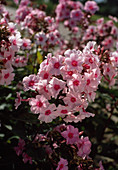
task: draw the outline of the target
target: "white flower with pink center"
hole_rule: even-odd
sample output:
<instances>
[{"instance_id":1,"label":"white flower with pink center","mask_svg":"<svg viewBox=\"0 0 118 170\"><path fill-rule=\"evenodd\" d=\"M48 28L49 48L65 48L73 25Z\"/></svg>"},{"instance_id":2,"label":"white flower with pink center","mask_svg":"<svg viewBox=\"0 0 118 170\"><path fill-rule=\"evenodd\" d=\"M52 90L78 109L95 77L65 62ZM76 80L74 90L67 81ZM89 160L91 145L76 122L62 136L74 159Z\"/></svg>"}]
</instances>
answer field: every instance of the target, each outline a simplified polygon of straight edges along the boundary
<instances>
[{"instance_id":1,"label":"white flower with pink center","mask_svg":"<svg viewBox=\"0 0 118 170\"><path fill-rule=\"evenodd\" d=\"M116 50L115 52L111 52L110 55L110 60L112 64L114 67L118 67L118 52Z\"/></svg>"},{"instance_id":2,"label":"white flower with pink center","mask_svg":"<svg viewBox=\"0 0 118 170\"><path fill-rule=\"evenodd\" d=\"M67 65L63 66L62 66L60 70L61 74L63 77L63 79L68 80L68 79L72 79L73 74L75 73L76 75L77 71L78 70L69 70L67 67Z\"/></svg>"},{"instance_id":3,"label":"white flower with pink center","mask_svg":"<svg viewBox=\"0 0 118 170\"><path fill-rule=\"evenodd\" d=\"M67 126L67 130L62 132L61 135L66 139L66 143L69 144L76 144L78 142L79 138L79 133L78 128L74 128L73 126L69 125Z\"/></svg>"},{"instance_id":4,"label":"white flower with pink center","mask_svg":"<svg viewBox=\"0 0 118 170\"><path fill-rule=\"evenodd\" d=\"M24 56L20 56L18 55L12 59L12 62L13 66L18 67L23 67L27 65L28 57L27 58Z\"/></svg>"},{"instance_id":5,"label":"white flower with pink center","mask_svg":"<svg viewBox=\"0 0 118 170\"><path fill-rule=\"evenodd\" d=\"M22 47L23 50L27 50L31 49L31 40L29 39L23 38L23 42Z\"/></svg>"},{"instance_id":6,"label":"white flower with pink center","mask_svg":"<svg viewBox=\"0 0 118 170\"><path fill-rule=\"evenodd\" d=\"M58 163L58 168L57 166L56 170L68 170L68 166L66 165L68 165L68 161L66 159L60 158L60 161Z\"/></svg>"},{"instance_id":7,"label":"white flower with pink center","mask_svg":"<svg viewBox=\"0 0 118 170\"><path fill-rule=\"evenodd\" d=\"M90 142L88 137L84 137L82 136L78 141L77 145L78 149L78 153L77 151L78 156L82 157L83 158L84 158L89 155L89 154L91 151L91 142Z\"/></svg>"},{"instance_id":8,"label":"white flower with pink center","mask_svg":"<svg viewBox=\"0 0 118 170\"><path fill-rule=\"evenodd\" d=\"M44 95L49 101L51 98L51 94L49 90L47 89L48 81L46 80L40 80L37 85L37 89L39 93L40 94Z\"/></svg>"},{"instance_id":9,"label":"white flower with pink center","mask_svg":"<svg viewBox=\"0 0 118 170\"><path fill-rule=\"evenodd\" d=\"M7 62L12 63L12 60L15 54L12 48L9 48L9 51L5 51L4 54L4 59L3 60L6 65Z\"/></svg>"},{"instance_id":10,"label":"white flower with pink center","mask_svg":"<svg viewBox=\"0 0 118 170\"><path fill-rule=\"evenodd\" d=\"M91 73L85 73L84 75L84 79L86 84L85 85L85 89L84 89L86 93L89 93L97 90L97 88L100 82L99 79L96 78L93 72L89 72Z\"/></svg>"},{"instance_id":11,"label":"white flower with pink center","mask_svg":"<svg viewBox=\"0 0 118 170\"><path fill-rule=\"evenodd\" d=\"M49 83L49 86L48 84L47 88L50 92L52 96L52 97L57 98L57 96L62 89L64 88L66 83L65 82L54 77L53 77Z\"/></svg>"},{"instance_id":12,"label":"white flower with pink center","mask_svg":"<svg viewBox=\"0 0 118 170\"><path fill-rule=\"evenodd\" d=\"M55 35L51 32L52 33L47 34L48 43L54 45L56 44L57 40L57 36Z\"/></svg>"},{"instance_id":13,"label":"white flower with pink center","mask_svg":"<svg viewBox=\"0 0 118 170\"><path fill-rule=\"evenodd\" d=\"M56 108L55 104L51 104L49 105L47 106L49 107L44 108L41 112L38 118L40 120L46 123L53 122L51 121L57 117L59 116L56 114Z\"/></svg>"},{"instance_id":14,"label":"white flower with pink center","mask_svg":"<svg viewBox=\"0 0 118 170\"><path fill-rule=\"evenodd\" d=\"M78 95L80 94L74 91L69 91L64 99L63 99L65 104L67 105L72 109L76 107L76 106L80 106L82 102L81 99L80 95Z\"/></svg>"},{"instance_id":15,"label":"white flower with pink center","mask_svg":"<svg viewBox=\"0 0 118 170\"><path fill-rule=\"evenodd\" d=\"M57 115L63 118L68 114L70 114L70 108L68 106L58 105L57 109L56 113L57 111Z\"/></svg>"},{"instance_id":16,"label":"white flower with pink center","mask_svg":"<svg viewBox=\"0 0 118 170\"><path fill-rule=\"evenodd\" d=\"M40 33L36 33L35 37L36 41L36 44L39 45L44 46L46 43L47 38L44 32L38 32Z\"/></svg>"},{"instance_id":17,"label":"white flower with pink center","mask_svg":"<svg viewBox=\"0 0 118 170\"><path fill-rule=\"evenodd\" d=\"M94 51L96 43L95 41L89 41L85 47L83 51L85 54L86 52L87 51L92 51L90 52Z\"/></svg>"},{"instance_id":18,"label":"white flower with pink center","mask_svg":"<svg viewBox=\"0 0 118 170\"><path fill-rule=\"evenodd\" d=\"M29 101L29 105L31 105L31 111L36 114L38 114L44 110L44 108L46 108L49 104L48 100L42 95L37 95L36 98L31 98Z\"/></svg>"},{"instance_id":19,"label":"white flower with pink center","mask_svg":"<svg viewBox=\"0 0 118 170\"><path fill-rule=\"evenodd\" d=\"M15 35L11 35L9 38L10 43L11 42L12 47L14 50L15 51L16 51L21 47L22 43L21 35L20 32L16 32L18 33Z\"/></svg>"},{"instance_id":20,"label":"white flower with pink center","mask_svg":"<svg viewBox=\"0 0 118 170\"><path fill-rule=\"evenodd\" d=\"M4 69L0 72L2 72L1 76L2 78L1 77L2 86L4 84L8 85L12 83L10 82L14 80L14 78L15 74L13 73L12 72L13 69L11 68L7 68L9 69Z\"/></svg>"},{"instance_id":21,"label":"white flower with pink center","mask_svg":"<svg viewBox=\"0 0 118 170\"><path fill-rule=\"evenodd\" d=\"M50 72L46 71L48 70L43 70L39 69L39 71L37 75L37 77L38 75L40 79L49 81L51 79L51 75Z\"/></svg>"},{"instance_id":22,"label":"white flower with pink center","mask_svg":"<svg viewBox=\"0 0 118 170\"><path fill-rule=\"evenodd\" d=\"M60 74L60 70L61 68L64 64L64 57L60 55L56 56L58 57L53 57L50 59L49 68L51 74L55 75L59 75Z\"/></svg>"},{"instance_id":23,"label":"white flower with pink center","mask_svg":"<svg viewBox=\"0 0 118 170\"><path fill-rule=\"evenodd\" d=\"M72 79L67 80L67 84L70 89L76 91L76 92L80 92L81 93L84 89L85 83L82 78L81 74L77 73L79 74L73 74Z\"/></svg>"},{"instance_id":24,"label":"white flower with pink center","mask_svg":"<svg viewBox=\"0 0 118 170\"><path fill-rule=\"evenodd\" d=\"M106 77L106 75L110 77L110 79L116 74L115 69L110 63L105 63L103 66L103 73Z\"/></svg>"},{"instance_id":25,"label":"white flower with pink center","mask_svg":"<svg viewBox=\"0 0 118 170\"><path fill-rule=\"evenodd\" d=\"M83 68L82 66L83 62L83 59L82 54L77 51L72 51L72 54L71 52L70 57L65 58L65 64L67 64L68 69L71 70L77 70L80 74Z\"/></svg>"},{"instance_id":26,"label":"white flower with pink center","mask_svg":"<svg viewBox=\"0 0 118 170\"><path fill-rule=\"evenodd\" d=\"M23 81L24 91L32 90L36 90L37 86L37 84L39 80L37 76L33 74L34 75L31 75L27 77L27 76L23 78Z\"/></svg>"},{"instance_id":27,"label":"white flower with pink center","mask_svg":"<svg viewBox=\"0 0 118 170\"><path fill-rule=\"evenodd\" d=\"M14 22L9 22L8 25L9 30L12 34L15 33L16 29L16 24L12 23Z\"/></svg>"}]
</instances>

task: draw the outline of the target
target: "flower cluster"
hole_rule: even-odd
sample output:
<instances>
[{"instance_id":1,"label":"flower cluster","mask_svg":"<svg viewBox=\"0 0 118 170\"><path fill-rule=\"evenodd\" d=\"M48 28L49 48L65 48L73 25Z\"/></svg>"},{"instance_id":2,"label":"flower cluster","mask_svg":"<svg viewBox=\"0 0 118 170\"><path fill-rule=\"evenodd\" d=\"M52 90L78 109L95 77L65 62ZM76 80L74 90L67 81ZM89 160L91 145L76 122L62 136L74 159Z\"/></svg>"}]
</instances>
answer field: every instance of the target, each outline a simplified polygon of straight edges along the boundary
<instances>
[{"instance_id":1,"label":"flower cluster","mask_svg":"<svg viewBox=\"0 0 118 170\"><path fill-rule=\"evenodd\" d=\"M95 42L89 42L82 52L78 50L69 50L65 51L65 56L58 55L52 57L50 53L45 60L41 63L40 68L37 75L33 74L29 76L24 77L23 80L24 91L33 90L37 92L35 98L30 98L29 103L31 107L31 111L35 114L39 114L38 119L47 123L51 121L59 116L63 118L67 122L72 122L72 121L76 122L81 121L87 117L94 116L94 114L90 113L85 110L88 106L88 102L94 101L95 96L95 92L97 89L101 79L100 71L99 66L99 58L94 52ZM76 117L75 115L76 112Z\"/></svg>"}]
</instances>

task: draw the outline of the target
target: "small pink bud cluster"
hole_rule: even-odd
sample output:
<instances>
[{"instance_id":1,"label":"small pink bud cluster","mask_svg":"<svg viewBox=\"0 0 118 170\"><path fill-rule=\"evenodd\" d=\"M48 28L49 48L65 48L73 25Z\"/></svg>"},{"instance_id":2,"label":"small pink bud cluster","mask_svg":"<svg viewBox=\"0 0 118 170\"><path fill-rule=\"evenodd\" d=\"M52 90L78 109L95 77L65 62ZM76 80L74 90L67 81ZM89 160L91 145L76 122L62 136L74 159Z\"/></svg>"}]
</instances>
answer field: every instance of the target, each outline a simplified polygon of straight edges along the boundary
<instances>
[{"instance_id":1,"label":"small pink bud cluster","mask_svg":"<svg viewBox=\"0 0 118 170\"><path fill-rule=\"evenodd\" d=\"M81 2L76 2L69 0L63 0L65 1L60 1L59 5L58 3L55 13L56 11L56 18L57 22L62 21L66 21L64 22L65 26L66 26L73 30L73 31L77 29L78 24L82 23L84 19L85 21L86 19L85 20L86 16L86 13L88 13L92 15L93 14L97 11L99 10L99 8L96 3L95 1L87 1L85 4L85 6L82 5Z\"/></svg>"}]
</instances>

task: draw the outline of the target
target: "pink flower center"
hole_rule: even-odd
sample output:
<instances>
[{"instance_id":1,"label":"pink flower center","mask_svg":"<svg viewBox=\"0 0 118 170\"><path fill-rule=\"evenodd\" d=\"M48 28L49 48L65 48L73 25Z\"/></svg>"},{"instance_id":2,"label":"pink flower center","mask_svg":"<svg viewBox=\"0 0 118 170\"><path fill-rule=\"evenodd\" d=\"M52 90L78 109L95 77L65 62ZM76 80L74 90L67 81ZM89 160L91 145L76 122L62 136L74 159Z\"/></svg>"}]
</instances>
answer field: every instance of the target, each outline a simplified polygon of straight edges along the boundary
<instances>
[{"instance_id":1,"label":"pink flower center","mask_svg":"<svg viewBox=\"0 0 118 170\"><path fill-rule=\"evenodd\" d=\"M69 71L67 72L69 76L72 76L73 72L74 71Z\"/></svg>"},{"instance_id":2,"label":"pink flower center","mask_svg":"<svg viewBox=\"0 0 118 170\"><path fill-rule=\"evenodd\" d=\"M45 115L50 115L51 113L50 109L49 111L48 109L46 112L45 110Z\"/></svg>"},{"instance_id":3,"label":"pink flower center","mask_svg":"<svg viewBox=\"0 0 118 170\"><path fill-rule=\"evenodd\" d=\"M89 8L91 10L93 10L94 9L92 5L90 5Z\"/></svg>"},{"instance_id":4,"label":"pink flower center","mask_svg":"<svg viewBox=\"0 0 118 170\"><path fill-rule=\"evenodd\" d=\"M29 82L29 86L33 86L34 85L34 81L32 80L30 81Z\"/></svg>"},{"instance_id":5,"label":"pink flower center","mask_svg":"<svg viewBox=\"0 0 118 170\"><path fill-rule=\"evenodd\" d=\"M28 45L25 41L23 44L24 47L27 47Z\"/></svg>"},{"instance_id":6,"label":"pink flower center","mask_svg":"<svg viewBox=\"0 0 118 170\"><path fill-rule=\"evenodd\" d=\"M90 57L89 61L92 65L93 61Z\"/></svg>"},{"instance_id":7,"label":"pink flower center","mask_svg":"<svg viewBox=\"0 0 118 170\"><path fill-rule=\"evenodd\" d=\"M111 71L109 70L111 69L107 68L107 72Z\"/></svg>"},{"instance_id":8,"label":"pink flower center","mask_svg":"<svg viewBox=\"0 0 118 170\"><path fill-rule=\"evenodd\" d=\"M73 83L74 86L77 86L81 83L77 80L75 80Z\"/></svg>"},{"instance_id":9,"label":"pink flower center","mask_svg":"<svg viewBox=\"0 0 118 170\"><path fill-rule=\"evenodd\" d=\"M51 40L54 41L54 37L52 36L51 35Z\"/></svg>"},{"instance_id":10,"label":"pink flower center","mask_svg":"<svg viewBox=\"0 0 118 170\"><path fill-rule=\"evenodd\" d=\"M60 85L56 84L55 83L54 88L56 91L60 89Z\"/></svg>"},{"instance_id":11,"label":"pink flower center","mask_svg":"<svg viewBox=\"0 0 118 170\"><path fill-rule=\"evenodd\" d=\"M71 98L71 102L74 102L72 103L76 102L76 98L72 97Z\"/></svg>"},{"instance_id":12,"label":"pink flower center","mask_svg":"<svg viewBox=\"0 0 118 170\"><path fill-rule=\"evenodd\" d=\"M59 169L61 169L65 166L63 164L60 164Z\"/></svg>"},{"instance_id":13,"label":"pink flower center","mask_svg":"<svg viewBox=\"0 0 118 170\"><path fill-rule=\"evenodd\" d=\"M90 79L87 79L87 85L91 84L90 83Z\"/></svg>"},{"instance_id":14,"label":"pink flower center","mask_svg":"<svg viewBox=\"0 0 118 170\"><path fill-rule=\"evenodd\" d=\"M39 100L36 104L36 106L41 107L43 106L43 103L40 101Z\"/></svg>"},{"instance_id":15,"label":"pink flower center","mask_svg":"<svg viewBox=\"0 0 118 170\"><path fill-rule=\"evenodd\" d=\"M43 41L43 37L39 37L39 41Z\"/></svg>"},{"instance_id":16,"label":"pink flower center","mask_svg":"<svg viewBox=\"0 0 118 170\"><path fill-rule=\"evenodd\" d=\"M83 64L83 67L87 68L85 69L90 69L90 66L86 64Z\"/></svg>"},{"instance_id":17,"label":"pink flower center","mask_svg":"<svg viewBox=\"0 0 118 170\"><path fill-rule=\"evenodd\" d=\"M68 111L66 110L61 110L61 113L64 114L68 113Z\"/></svg>"},{"instance_id":18,"label":"pink flower center","mask_svg":"<svg viewBox=\"0 0 118 170\"><path fill-rule=\"evenodd\" d=\"M79 15L78 11L75 15L77 18Z\"/></svg>"},{"instance_id":19,"label":"pink flower center","mask_svg":"<svg viewBox=\"0 0 118 170\"><path fill-rule=\"evenodd\" d=\"M45 73L43 77L44 79L48 79L49 74L47 73Z\"/></svg>"},{"instance_id":20,"label":"pink flower center","mask_svg":"<svg viewBox=\"0 0 118 170\"><path fill-rule=\"evenodd\" d=\"M11 56L12 57L10 54L7 58L9 59L7 60L11 60Z\"/></svg>"},{"instance_id":21,"label":"pink flower center","mask_svg":"<svg viewBox=\"0 0 118 170\"><path fill-rule=\"evenodd\" d=\"M59 62L57 62L54 64L54 68L58 69L60 66Z\"/></svg>"},{"instance_id":22,"label":"pink flower center","mask_svg":"<svg viewBox=\"0 0 118 170\"><path fill-rule=\"evenodd\" d=\"M19 63L19 59L17 58L15 61L15 63Z\"/></svg>"},{"instance_id":23,"label":"pink flower center","mask_svg":"<svg viewBox=\"0 0 118 170\"><path fill-rule=\"evenodd\" d=\"M68 136L71 140L73 137L73 133L69 132L71 133L68 133Z\"/></svg>"},{"instance_id":24,"label":"pink flower center","mask_svg":"<svg viewBox=\"0 0 118 170\"><path fill-rule=\"evenodd\" d=\"M9 76L9 73L8 73L4 75L4 77L6 80Z\"/></svg>"},{"instance_id":25,"label":"pink flower center","mask_svg":"<svg viewBox=\"0 0 118 170\"><path fill-rule=\"evenodd\" d=\"M16 40L13 40L13 45L16 45Z\"/></svg>"},{"instance_id":26,"label":"pink flower center","mask_svg":"<svg viewBox=\"0 0 118 170\"><path fill-rule=\"evenodd\" d=\"M48 92L48 91L46 87L47 86L44 86L44 90L47 94Z\"/></svg>"},{"instance_id":27,"label":"pink flower center","mask_svg":"<svg viewBox=\"0 0 118 170\"><path fill-rule=\"evenodd\" d=\"M115 62L117 62L118 61L118 57L115 57Z\"/></svg>"},{"instance_id":28,"label":"pink flower center","mask_svg":"<svg viewBox=\"0 0 118 170\"><path fill-rule=\"evenodd\" d=\"M76 67L78 63L77 62L76 60L73 60L71 64L72 64L72 66Z\"/></svg>"}]
</instances>

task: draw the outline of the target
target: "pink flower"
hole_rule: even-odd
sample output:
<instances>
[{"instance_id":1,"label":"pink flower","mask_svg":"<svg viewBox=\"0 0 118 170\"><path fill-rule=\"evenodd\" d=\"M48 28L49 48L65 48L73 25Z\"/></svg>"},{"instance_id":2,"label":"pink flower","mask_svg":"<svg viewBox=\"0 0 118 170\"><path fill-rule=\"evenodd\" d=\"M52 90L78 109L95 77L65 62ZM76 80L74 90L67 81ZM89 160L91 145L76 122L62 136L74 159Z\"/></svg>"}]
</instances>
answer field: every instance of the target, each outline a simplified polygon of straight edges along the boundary
<instances>
[{"instance_id":1,"label":"pink flower","mask_svg":"<svg viewBox=\"0 0 118 170\"><path fill-rule=\"evenodd\" d=\"M77 155L81 157L84 158L89 155L89 154L91 151L91 143L88 138L89 137L83 137L82 135L81 139L79 139L77 144L78 150L77 154L79 154Z\"/></svg>"},{"instance_id":2,"label":"pink flower","mask_svg":"<svg viewBox=\"0 0 118 170\"><path fill-rule=\"evenodd\" d=\"M29 161L30 164L32 164L32 159L28 154L24 152L22 155L23 157L23 162L26 163Z\"/></svg>"},{"instance_id":3,"label":"pink flower","mask_svg":"<svg viewBox=\"0 0 118 170\"><path fill-rule=\"evenodd\" d=\"M49 86L48 84L47 88L50 92L52 96L52 97L57 98L57 96L62 89L64 88L66 83L65 82L54 77L53 77L49 83Z\"/></svg>"},{"instance_id":4,"label":"pink flower","mask_svg":"<svg viewBox=\"0 0 118 170\"><path fill-rule=\"evenodd\" d=\"M60 74L60 70L61 68L64 64L64 57L60 55L58 55L58 56L50 58L49 63L50 61L49 65L49 69L48 67L50 73L54 75L59 75Z\"/></svg>"},{"instance_id":5,"label":"pink flower","mask_svg":"<svg viewBox=\"0 0 118 170\"><path fill-rule=\"evenodd\" d=\"M48 70L43 70L39 69L38 76L40 79L49 81L51 79L51 75L50 72L46 71Z\"/></svg>"},{"instance_id":6,"label":"pink flower","mask_svg":"<svg viewBox=\"0 0 118 170\"><path fill-rule=\"evenodd\" d=\"M48 42L50 44L55 45L57 41L57 37L51 32L52 33L47 34Z\"/></svg>"},{"instance_id":7,"label":"pink flower","mask_svg":"<svg viewBox=\"0 0 118 170\"><path fill-rule=\"evenodd\" d=\"M56 170L68 170L68 166L66 165L68 165L68 161L66 159L60 158L60 161L58 163L58 168L57 166Z\"/></svg>"},{"instance_id":8,"label":"pink flower","mask_svg":"<svg viewBox=\"0 0 118 170\"><path fill-rule=\"evenodd\" d=\"M56 108L55 104L51 104L49 105L47 106L49 107L44 108L41 112L38 118L40 120L45 122L46 123L52 122L52 120L56 118L58 116L55 111L56 109Z\"/></svg>"},{"instance_id":9,"label":"pink flower","mask_svg":"<svg viewBox=\"0 0 118 170\"><path fill-rule=\"evenodd\" d=\"M62 132L61 134L65 139L66 137L66 143L69 144L74 144L78 142L79 138L79 133L78 128L74 128L73 126L69 125L67 126L67 130Z\"/></svg>"},{"instance_id":10,"label":"pink flower","mask_svg":"<svg viewBox=\"0 0 118 170\"><path fill-rule=\"evenodd\" d=\"M56 113L57 111L57 115L63 118L64 117L70 112L70 108L66 106L60 105L58 105L57 109Z\"/></svg>"},{"instance_id":11,"label":"pink flower","mask_svg":"<svg viewBox=\"0 0 118 170\"><path fill-rule=\"evenodd\" d=\"M102 164L102 161L99 162L100 170L105 170Z\"/></svg>"},{"instance_id":12,"label":"pink flower","mask_svg":"<svg viewBox=\"0 0 118 170\"><path fill-rule=\"evenodd\" d=\"M36 33L35 37L36 41L36 44L39 45L44 46L46 43L47 38L45 34L46 33L41 32L40 33Z\"/></svg>"},{"instance_id":13,"label":"pink flower","mask_svg":"<svg viewBox=\"0 0 118 170\"><path fill-rule=\"evenodd\" d=\"M74 20L79 21L82 19L83 15L82 11L79 9L75 9L77 10L72 10L70 14L70 18Z\"/></svg>"},{"instance_id":14,"label":"pink flower","mask_svg":"<svg viewBox=\"0 0 118 170\"><path fill-rule=\"evenodd\" d=\"M68 69L71 70L78 70L78 72L81 72L82 71L82 67L83 61L81 52L78 50L79 51L73 50L72 49L70 56L66 58L65 59L65 64L67 64Z\"/></svg>"},{"instance_id":15,"label":"pink flower","mask_svg":"<svg viewBox=\"0 0 118 170\"><path fill-rule=\"evenodd\" d=\"M37 88L37 84L39 81L39 80L36 75L32 74L33 75L29 75L27 78L27 76L23 78L23 81L24 91L33 90L35 90Z\"/></svg>"},{"instance_id":16,"label":"pink flower","mask_svg":"<svg viewBox=\"0 0 118 170\"><path fill-rule=\"evenodd\" d=\"M100 82L99 77L98 80L96 76L98 75L96 75L92 72L90 73L85 73L84 75L84 79L86 83L85 88L85 92L88 93L95 91L96 91L97 88Z\"/></svg>"},{"instance_id":17,"label":"pink flower","mask_svg":"<svg viewBox=\"0 0 118 170\"><path fill-rule=\"evenodd\" d=\"M96 2L94 1L87 1L85 4L84 10L91 13L92 14L94 14L97 10L98 12L99 8Z\"/></svg>"},{"instance_id":18,"label":"pink flower","mask_svg":"<svg viewBox=\"0 0 118 170\"><path fill-rule=\"evenodd\" d=\"M82 77L81 74L77 73L79 74L73 74L72 79L67 80L67 84L70 89L77 92L82 92L84 89L85 84L83 80L82 81Z\"/></svg>"},{"instance_id":19,"label":"pink flower","mask_svg":"<svg viewBox=\"0 0 118 170\"><path fill-rule=\"evenodd\" d=\"M21 103L22 99L22 97L21 99L20 94L21 93L17 92L17 98L15 100L15 108L16 110Z\"/></svg>"},{"instance_id":20,"label":"pink flower","mask_svg":"<svg viewBox=\"0 0 118 170\"><path fill-rule=\"evenodd\" d=\"M14 147L14 149L16 152L16 153L18 156L22 154L22 153L25 148L24 149L25 143L26 142L22 139L19 139L19 142L17 147Z\"/></svg>"},{"instance_id":21,"label":"pink flower","mask_svg":"<svg viewBox=\"0 0 118 170\"><path fill-rule=\"evenodd\" d=\"M76 106L80 106L82 102L81 99L80 94L74 91L69 91L64 99L63 99L65 104L67 105L72 109L76 107Z\"/></svg>"},{"instance_id":22,"label":"pink flower","mask_svg":"<svg viewBox=\"0 0 118 170\"><path fill-rule=\"evenodd\" d=\"M11 72L14 70L11 68L7 68L9 69L3 69L2 72L2 76L0 84L4 85L2 84L4 84L8 85L12 83L10 82L14 80L14 78L15 74Z\"/></svg>"},{"instance_id":23,"label":"pink flower","mask_svg":"<svg viewBox=\"0 0 118 170\"><path fill-rule=\"evenodd\" d=\"M48 81L46 80L40 80L38 84L37 91L38 89L39 94L40 94L44 95L49 101L51 98L51 94L49 90L47 89Z\"/></svg>"},{"instance_id":24,"label":"pink flower","mask_svg":"<svg viewBox=\"0 0 118 170\"><path fill-rule=\"evenodd\" d=\"M31 49L31 40L29 39L23 38L22 48L23 50L27 50Z\"/></svg>"},{"instance_id":25,"label":"pink flower","mask_svg":"<svg viewBox=\"0 0 118 170\"><path fill-rule=\"evenodd\" d=\"M36 98L31 98L29 102L29 105L31 105L31 111L36 114L38 114L44 110L44 108L46 108L49 104L47 99L42 95L37 95Z\"/></svg>"},{"instance_id":26,"label":"pink flower","mask_svg":"<svg viewBox=\"0 0 118 170\"><path fill-rule=\"evenodd\" d=\"M22 45L22 41L20 32L16 32L18 33L15 35L11 35L9 38L10 43L11 41L12 48L15 50L13 51L17 51L20 47Z\"/></svg>"}]
</instances>

